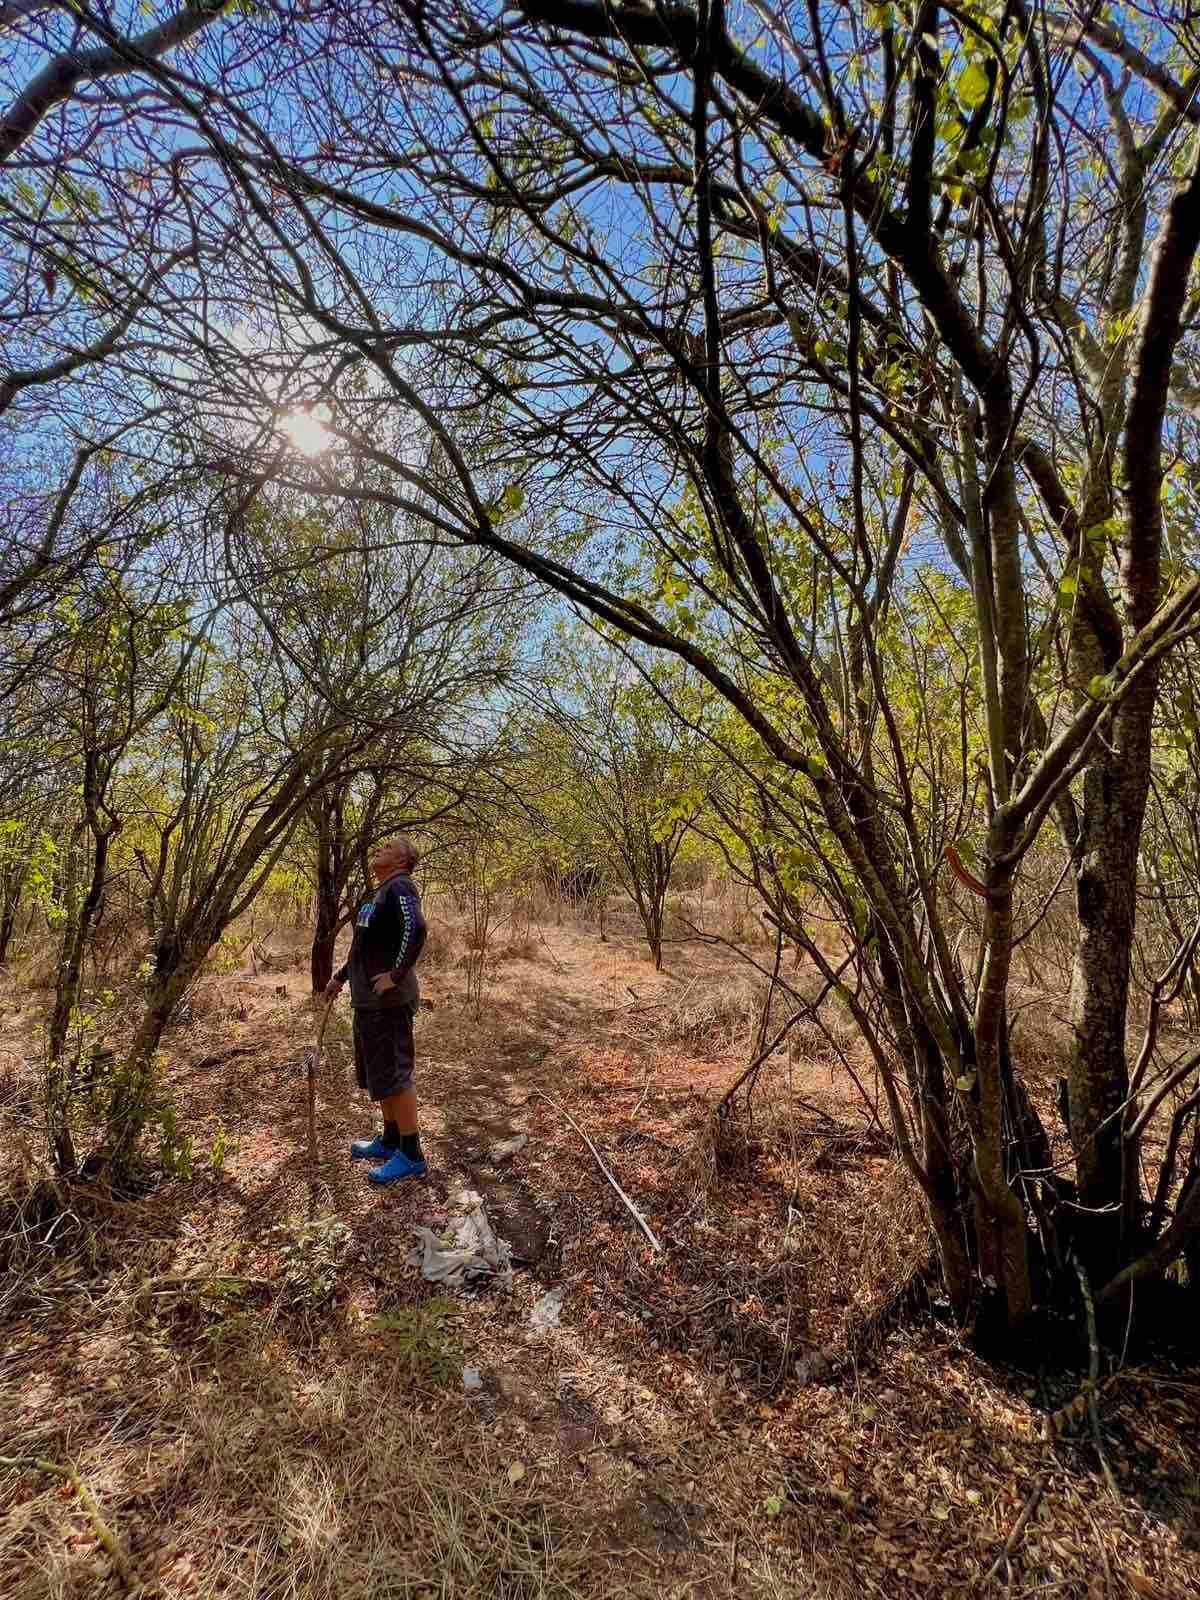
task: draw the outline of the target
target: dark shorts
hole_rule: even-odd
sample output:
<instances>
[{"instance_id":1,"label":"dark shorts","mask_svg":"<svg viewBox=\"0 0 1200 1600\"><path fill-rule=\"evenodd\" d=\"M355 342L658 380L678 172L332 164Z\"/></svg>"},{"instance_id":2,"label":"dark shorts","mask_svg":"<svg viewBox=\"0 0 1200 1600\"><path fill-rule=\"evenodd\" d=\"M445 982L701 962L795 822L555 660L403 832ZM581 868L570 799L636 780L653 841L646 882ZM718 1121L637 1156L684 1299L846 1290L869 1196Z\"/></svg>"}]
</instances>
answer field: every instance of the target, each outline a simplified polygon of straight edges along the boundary
<instances>
[{"instance_id":1,"label":"dark shorts","mask_svg":"<svg viewBox=\"0 0 1200 1600\"><path fill-rule=\"evenodd\" d=\"M399 1093L411 1087L414 1064L413 1008L406 1006L385 1010L355 1010L353 1016L353 1039L357 1085L375 1102Z\"/></svg>"}]
</instances>

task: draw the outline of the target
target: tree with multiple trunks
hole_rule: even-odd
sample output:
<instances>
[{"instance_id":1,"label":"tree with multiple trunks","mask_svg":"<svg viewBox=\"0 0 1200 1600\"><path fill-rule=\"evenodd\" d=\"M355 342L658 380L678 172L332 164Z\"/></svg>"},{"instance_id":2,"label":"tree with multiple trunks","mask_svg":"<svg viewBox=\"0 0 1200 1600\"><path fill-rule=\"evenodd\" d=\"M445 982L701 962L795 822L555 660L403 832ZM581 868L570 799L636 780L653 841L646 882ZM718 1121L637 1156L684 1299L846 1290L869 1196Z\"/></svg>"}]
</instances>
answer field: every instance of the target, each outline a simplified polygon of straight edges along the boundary
<instances>
[{"instance_id":1,"label":"tree with multiple trunks","mask_svg":"<svg viewBox=\"0 0 1200 1600\"><path fill-rule=\"evenodd\" d=\"M170 708L159 757L147 765L139 863L155 924L153 957L144 1007L111 1100L100 1159L117 1167L128 1163L153 1104L157 1050L175 1008L229 925L253 904L305 819L377 783L385 767L403 765L409 781L430 785L416 803L425 817L439 809L431 787L440 768L464 771L463 753L450 750L455 718L469 719L474 697L496 683L501 661L481 659L472 632L494 619L502 596L488 580L487 564L463 555L448 569L422 550L365 565L351 549L336 562L307 565L275 577L288 564L279 546L338 536L326 516L299 523L275 505L257 512L238 506L244 567L262 562L258 581L224 609L214 649L200 654Z\"/></svg>"},{"instance_id":2,"label":"tree with multiple trunks","mask_svg":"<svg viewBox=\"0 0 1200 1600\"><path fill-rule=\"evenodd\" d=\"M701 727L683 720L689 700L696 697L685 672L668 662L643 662L605 646L592 630L580 626L563 635L542 659L549 710L535 743L544 751L572 826L584 823L600 895L606 896L615 881L634 905L655 970L662 969L667 897L674 869L690 825L704 803L710 752Z\"/></svg>"}]
</instances>

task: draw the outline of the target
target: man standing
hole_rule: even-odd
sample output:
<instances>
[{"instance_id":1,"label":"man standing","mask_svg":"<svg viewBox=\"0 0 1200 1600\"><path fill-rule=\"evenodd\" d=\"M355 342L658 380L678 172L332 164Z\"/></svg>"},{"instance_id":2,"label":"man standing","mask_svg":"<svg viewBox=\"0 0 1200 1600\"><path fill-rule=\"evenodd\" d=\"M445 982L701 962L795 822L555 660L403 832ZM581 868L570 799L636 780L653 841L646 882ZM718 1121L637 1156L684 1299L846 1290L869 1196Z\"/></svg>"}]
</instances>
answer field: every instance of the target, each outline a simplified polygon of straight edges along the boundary
<instances>
[{"instance_id":1,"label":"man standing","mask_svg":"<svg viewBox=\"0 0 1200 1600\"><path fill-rule=\"evenodd\" d=\"M384 1131L372 1139L353 1141L351 1158L382 1162L367 1174L369 1183L388 1184L428 1172L419 1139L416 1094L412 1084L414 1061L413 1021L420 993L413 968L424 946L427 931L418 893L411 877L419 856L411 840L400 838L381 844L370 857L369 868L378 888L358 909L349 959L333 976L324 993L331 1001L339 994L346 978L350 977L356 1076L359 1087L380 1105Z\"/></svg>"}]
</instances>

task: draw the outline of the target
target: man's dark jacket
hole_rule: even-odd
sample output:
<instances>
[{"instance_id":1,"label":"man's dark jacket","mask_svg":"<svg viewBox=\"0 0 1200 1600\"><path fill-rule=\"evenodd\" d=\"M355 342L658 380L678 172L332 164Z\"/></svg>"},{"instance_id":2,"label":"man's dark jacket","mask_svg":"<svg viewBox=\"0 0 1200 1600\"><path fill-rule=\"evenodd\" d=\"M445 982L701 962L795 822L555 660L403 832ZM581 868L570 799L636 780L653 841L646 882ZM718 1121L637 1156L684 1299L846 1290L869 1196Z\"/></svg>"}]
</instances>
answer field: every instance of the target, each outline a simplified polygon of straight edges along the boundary
<instances>
[{"instance_id":1,"label":"man's dark jacket","mask_svg":"<svg viewBox=\"0 0 1200 1600\"><path fill-rule=\"evenodd\" d=\"M390 1010L405 1006L416 1008L420 991L413 968L426 941L427 929L417 889L408 874L401 871L389 878L359 906L349 958L335 975L341 983L350 977L351 1003L356 1010ZM371 988L372 979L389 972L396 987L379 995Z\"/></svg>"}]
</instances>

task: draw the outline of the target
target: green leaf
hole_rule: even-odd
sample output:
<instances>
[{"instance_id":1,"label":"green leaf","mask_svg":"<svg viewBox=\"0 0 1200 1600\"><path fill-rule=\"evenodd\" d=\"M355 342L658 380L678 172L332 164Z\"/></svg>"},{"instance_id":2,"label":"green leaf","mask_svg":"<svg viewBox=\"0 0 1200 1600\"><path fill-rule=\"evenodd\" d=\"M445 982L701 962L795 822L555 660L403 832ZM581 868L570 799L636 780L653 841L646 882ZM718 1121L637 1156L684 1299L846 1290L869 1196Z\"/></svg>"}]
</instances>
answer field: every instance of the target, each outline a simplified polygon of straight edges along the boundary
<instances>
[{"instance_id":1,"label":"green leaf","mask_svg":"<svg viewBox=\"0 0 1200 1600\"><path fill-rule=\"evenodd\" d=\"M989 90L989 78L983 67L977 63L972 62L965 67L956 84L956 93L961 103L970 110L975 110L982 104Z\"/></svg>"},{"instance_id":2,"label":"green leaf","mask_svg":"<svg viewBox=\"0 0 1200 1600\"><path fill-rule=\"evenodd\" d=\"M507 486L503 492L502 503L507 510L518 513L523 507L525 500L525 493L521 485L513 483Z\"/></svg>"},{"instance_id":3,"label":"green leaf","mask_svg":"<svg viewBox=\"0 0 1200 1600\"><path fill-rule=\"evenodd\" d=\"M1090 679L1087 687L1087 691L1090 697L1097 700L1104 699L1110 687L1108 677L1098 673Z\"/></svg>"},{"instance_id":4,"label":"green leaf","mask_svg":"<svg viewBox=\"0 0 1200 1600\"><path fill-rule=\"evenodd\" d=\"M1060 581L1058 587L1058 594L1061 600L1070 601L1075 595L1078 589L1078 577L1074 574L1067 574Z\"/></svg>"},{"instance_id":5,"label":"green leaf","mask_svg":"<svg viewBox=\"0 0 1200 1600\"><path fill-rule=\"evenodd\" d=\"M1087 542L1095 548L1102 548L1109 538L1114 537L1120 532L1121 525L1118 518L1111 517L1087 528L1085 535Z\"/></svg>"}]
</instances>

